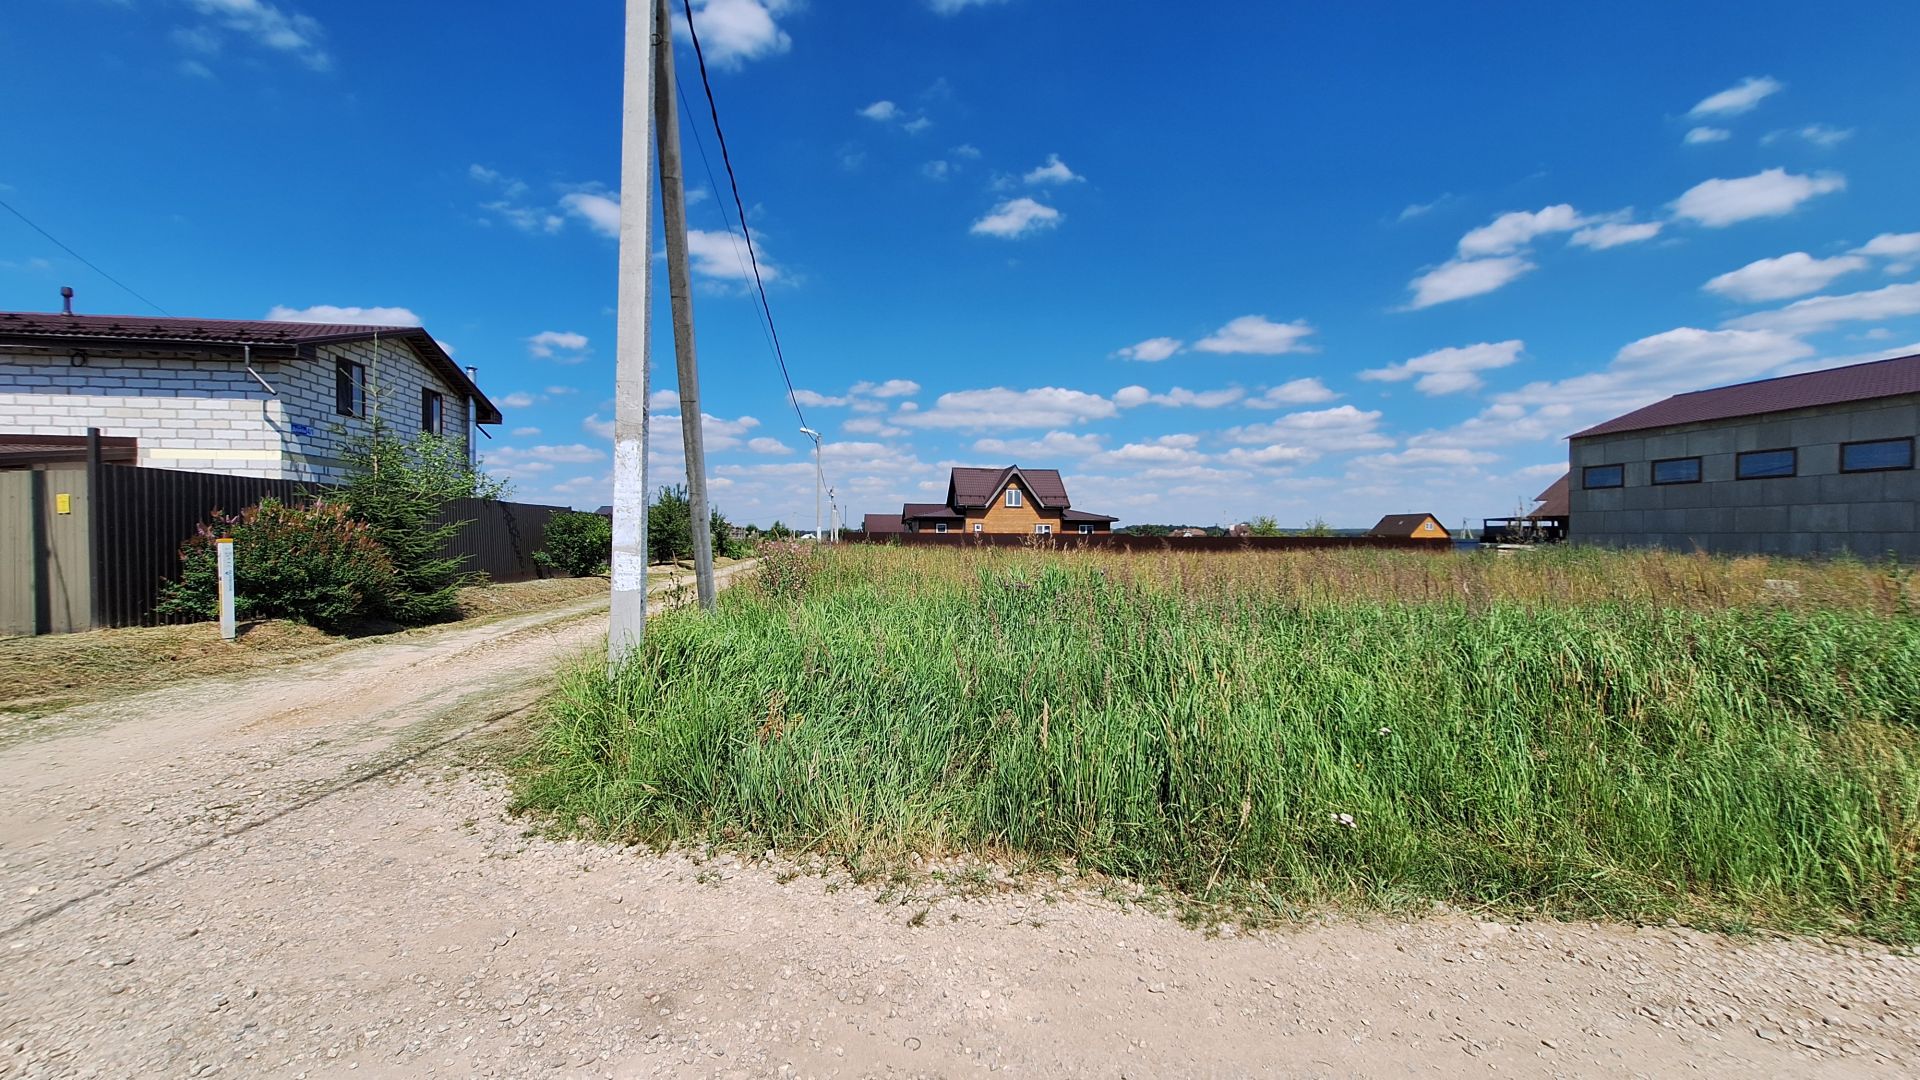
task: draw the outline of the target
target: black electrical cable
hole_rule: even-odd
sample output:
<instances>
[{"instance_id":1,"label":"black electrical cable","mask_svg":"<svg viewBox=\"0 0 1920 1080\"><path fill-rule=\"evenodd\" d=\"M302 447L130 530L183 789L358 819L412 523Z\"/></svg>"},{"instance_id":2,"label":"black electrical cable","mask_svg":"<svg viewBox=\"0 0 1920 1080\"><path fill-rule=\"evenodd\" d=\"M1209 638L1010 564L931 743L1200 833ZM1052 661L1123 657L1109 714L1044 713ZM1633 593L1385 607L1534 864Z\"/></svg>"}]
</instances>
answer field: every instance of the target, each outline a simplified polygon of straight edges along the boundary
<instances>
[{"instance_id":1,"label":"black electrical cable","mask_svg":"<svg viewBox=\"0 0 1920 1080\"><path fill-rule=\"evenodd\" d=\"M171 313L106 272L62 242L6 201L0 199L0 205L62 250L104 278L165 316L171 317Z\"/></svg>"}]
</instances>

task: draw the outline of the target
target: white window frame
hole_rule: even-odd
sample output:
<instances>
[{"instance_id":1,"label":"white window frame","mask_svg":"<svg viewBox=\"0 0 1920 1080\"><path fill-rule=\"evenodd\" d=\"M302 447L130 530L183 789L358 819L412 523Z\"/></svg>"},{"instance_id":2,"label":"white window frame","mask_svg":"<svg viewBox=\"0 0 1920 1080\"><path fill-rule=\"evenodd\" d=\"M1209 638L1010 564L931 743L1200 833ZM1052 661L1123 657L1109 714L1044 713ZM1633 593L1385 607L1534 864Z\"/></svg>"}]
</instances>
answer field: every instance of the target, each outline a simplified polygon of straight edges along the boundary
<instances>
[{"instance_id":1,"label":"white window frame","mask_svg":"<svg viewBox=\"0 0 1920 1080\"><path fill-rule=\"evenodd\" d=\"M1078 532L1083 535L1090 535L1093 531L1093 526L1089 523L1083 523L1078 526Z\"/></svg>"},{"instance_id":2,"label":"white window frame","mask_svg":"<svg viewBox=\"0 0 1920 1080\"><path fill-rule=\"evenodd\" d=\"M943 534L947 533L948 529L947 523L943 522L936 522L934 529L935 533Z\"/></svg>"},{"instance_id":3,"label":"white window frame","mask_svg":"<svg viewBox=\"0 0 1920 1080\"><path fill-rule=\"evenodd\" d=\"M1014 486L1009 486L1005 492L1005 496L1004 505L1009 508L1018 508L1022 506L1022 496L1020 490Z\"/></svg>"},{"instance_id":4,"label":"white window frame","mask_svg":"<svg viewBox=\"0 0 1920 1080\"><path fill-rule=\"evenodd\" d=\"M972 532L976 534L983 534L983 523L975 522L972 526Z\"/></svg>"},{"instance_id":5,"label":"white window frame","mask_svg":"<svg viewBox=\"0 0 1920 1080\"><path fill-rule=\"evenodd\" d=\"M1034 533L1037 535L1052 535L1053 527L1051 523L1045 522L1039 522L1034 525Z\"/></svg>"}]
</instances>

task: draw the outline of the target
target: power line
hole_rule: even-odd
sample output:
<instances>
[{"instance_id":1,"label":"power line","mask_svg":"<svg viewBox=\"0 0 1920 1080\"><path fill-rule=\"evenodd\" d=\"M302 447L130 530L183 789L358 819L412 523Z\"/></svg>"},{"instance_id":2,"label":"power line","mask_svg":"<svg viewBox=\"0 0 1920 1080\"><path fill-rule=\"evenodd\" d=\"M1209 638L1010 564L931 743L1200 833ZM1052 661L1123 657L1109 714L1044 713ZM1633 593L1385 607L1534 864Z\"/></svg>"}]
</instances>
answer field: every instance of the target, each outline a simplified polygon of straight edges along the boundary
<instances>
[{"instance_id":1,"label":"power line","mask_svg":"<svg viewBox=\"0 0 1920 1080\"><path fill-rule=\"evenodd\" d=\"M803 428L808 426L798 401L774 323L739 189L723 129L720 122L701 43L694 23L691 0L682 0L683 7L713 125L729 181L751 264L752 272L779 367L788 392L789 400Z\"/></svg>"},{"instance_id":2,"label":"power line","mask_svg":"<svg viewBox=\"0 0 1920 1080\"><path fill-rule=\"evenodd\" d=\"M751 274L739 236L733 232L730 221L724 210L724 198L719 188L704 147L704 143L684 95L678 95L681 111L694 140L723 224L727 226L729 239L743 278ZM770 353L775 353L770 324L766 316L759 308L755 308L756 321L769 348Z\"/></svg>"},{"instance_id":3,"label":"power line","mask_svg":"<svg viewBox=\"0 0 1920 1080\"><path fill-rule=\"evenodd\" d=\"M5 200L0 200L0 205L55 245L99 275L162 314L171 317L171 313L106 272L41 227Z\"/></svg>"}]
</instances>

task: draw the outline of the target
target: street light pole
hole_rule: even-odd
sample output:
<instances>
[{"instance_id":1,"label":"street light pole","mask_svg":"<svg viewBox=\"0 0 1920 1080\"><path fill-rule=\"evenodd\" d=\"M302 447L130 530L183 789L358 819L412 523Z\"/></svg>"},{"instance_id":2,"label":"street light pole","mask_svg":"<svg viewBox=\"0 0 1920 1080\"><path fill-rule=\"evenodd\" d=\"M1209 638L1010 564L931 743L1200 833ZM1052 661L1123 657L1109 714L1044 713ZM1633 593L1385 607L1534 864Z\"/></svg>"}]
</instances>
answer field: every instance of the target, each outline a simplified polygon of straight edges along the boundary
<instances>
[{"instance_id":1,"label":"street light pole","mask_svg":"<svg viewBox=\"0 0 1920 1080\"><path fill-rule=\"evenodd\" d=\"M626 0L617 299L611 586L608 661L613 670L640 643L644 630L647 586L645 449L647 441L650 345L652 246L652 170L655 56L667 27L655 25L656 0Z\"/></svg>"},{"instance_id":2,"label":"street light pole","mask_svg":"<svg viewBox=\"0 0 1920 1080\"><path fill-rule=\"evenodd\" d=\"M822 506L822 497L824 490L824 475L821 460L821 450L822 434L812 429L803 426L799 431L813 440L815 446L816 468L816 528L814 536L817 543L823 539Z\"/></svg>"}]
</instances>

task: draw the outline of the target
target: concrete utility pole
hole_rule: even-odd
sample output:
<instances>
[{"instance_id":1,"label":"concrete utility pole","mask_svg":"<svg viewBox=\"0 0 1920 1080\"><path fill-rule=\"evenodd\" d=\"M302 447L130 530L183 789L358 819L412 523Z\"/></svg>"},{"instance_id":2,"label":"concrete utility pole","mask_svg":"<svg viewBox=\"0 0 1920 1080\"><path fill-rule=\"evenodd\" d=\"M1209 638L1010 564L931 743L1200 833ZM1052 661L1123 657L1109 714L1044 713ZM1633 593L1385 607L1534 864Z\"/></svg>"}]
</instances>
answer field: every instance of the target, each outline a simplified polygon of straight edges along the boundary
<instances>
[{"instance_id":1,"label":"concrete utility pole","mask_svg":"<svg viewBox=\"0 0 1920 1080\"><path fill-rule=\"evenodd\" d=\"M702 609L712 611L716 602L709 506L703 444L703 416L700 401L692 309L686 212L672 42L665 35L672 25L667 0L656 0L656 24L662 34L655 50L654 112L680 404L681 426L688 478L690 524L698 601Z\"/></svg>"},{"instance_id":2,"label":"concrete utility pole","mask_svg":"<svg viewBox=\"0 0 1920 1080\"><path fill-rule=\"evenodd\" d=\"M816 468L816 527L814 537L817 543L823 539L822 508L822 496L824 489L824 475L821 463L821 448L822 434L810 428L802 427L799 431L813 440L815 446Z\"/></svg>"},{"instance_id":3,"label":"concrete utility pole","mask_svg":"<svg viewBox=\"0 0 1920 1080\"><path fill-rule=\"evenodd\" d=\"M616 347L612 583L608 652L610 668L615 668L641 642L645 624L647 563L646 542L647 483L645 469L650 358L652 181L651 162L655 56L668 27L656 24L656 0L627 0L625 41Z\"/></svg>"}]
</instances>

